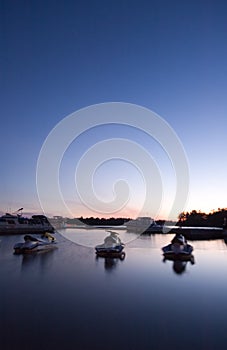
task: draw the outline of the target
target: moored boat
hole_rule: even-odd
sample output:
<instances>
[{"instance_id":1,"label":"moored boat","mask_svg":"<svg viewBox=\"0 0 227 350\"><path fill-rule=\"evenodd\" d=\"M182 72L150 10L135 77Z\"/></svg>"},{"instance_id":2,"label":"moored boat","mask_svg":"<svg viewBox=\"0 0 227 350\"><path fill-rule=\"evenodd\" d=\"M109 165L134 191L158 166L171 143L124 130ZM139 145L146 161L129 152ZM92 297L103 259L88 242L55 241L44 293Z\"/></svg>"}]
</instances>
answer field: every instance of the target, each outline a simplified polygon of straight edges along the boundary
<instances>
[{"instance_id":1,"label":"moored boat","mask_svg":"<svg viewBox=\"0 0 227 350\"><path fill-rule=\"evenodd\" d=\"M163 225L161 225L157 224L154 220L153 223L142 233L144 234L148 234L163 233Z\"/></svg>"},{"instance_id":2,"label":"moored boat","mask_svg":"<svg viewBox=\"0 0 227 350\"><path fill-rule=\"evenodd\" d=\"M0 235L15 234L20 234L27 233L31 234L35 233L39 234L47 232L54 232L54 227L51 225L46 216L42 215L34 215L30 218L27 218L22 216L22 212L23 208L20 208L19 210L12 214L8 213L0 217Z\"/></svg>"},{"instance_id":3,"label":"moored boat","mask_svg":"<svg viewBox=\"0 0 227 350\"><path fill-rule=\"evenodd\" d=\"M65 220L62 216L53 216L53 218L48 218L49 223L53 226L56 230L63 229L67 228Z\"/></svg>"},{"instance_id":4,"label":"moored boat","mask_svg":"<svg viewBox=\"0 0 227 350\"><path fill-rule=\"evenodd\" d=\"M51 250L56 247L56 240L53 236L48 233L45 233L39 238L29 235L25 235L24 238L24 242L20 243L16 243L14 246L14 253L17 254L25 254L36 253L42 251Z\"/></svg>"},{"instance_id":5,"label":"moored boat","mask_svg":"<svg viewBox=\"0 0 227 350\"><path fill-rule=\"evenodd\" d=\"M133 220L131 220L125 223L126 229L127 231L131 232L135 232L140 234L143 233L147 234L152 233L161 233L163 230L163 225L160 225L155 222L155 220L150 217L138 217L137 219Z\"/></svg>"},{"instance_id":6,"label":"moored boat","mask_svg":"<svg viewBox=\"0 0 227 350\"><path fill-rule=\"evenodd\" d=\"M131 220L125 223L125 224L127 231L139 231L143 232L149 227L152 225L153 225L154 221L152 218L148 217L138 217L138 218Z\"/></svg>"},{"instance_id":7,"label":"moored boat","mask_svg":"<svg viewBox=\"0 0 227 350\"><path fill-rule=\"evenodd\" d=\"M115 258L125 259L125 252L123 252L124 246L125 246L124 243L123 244L118 236L118 233L111 231L107 231L110 232L110 235L105 238L104 243L96 246L95 248L97 256Z\"/></svg>"},{"instance_id":8,"label":"moored boat","mask_svg":"<svg viewBox=\"0 0 227 350\"><path fill-rule=\"evenodd\" d=\"M163 254L166 259L177 260L191 260L192 256L193 247L189 244L187 242L185 238L182 234L176 234L172 240L171 243L166 246L162 247Z\"/></svg>"}]
</instances>

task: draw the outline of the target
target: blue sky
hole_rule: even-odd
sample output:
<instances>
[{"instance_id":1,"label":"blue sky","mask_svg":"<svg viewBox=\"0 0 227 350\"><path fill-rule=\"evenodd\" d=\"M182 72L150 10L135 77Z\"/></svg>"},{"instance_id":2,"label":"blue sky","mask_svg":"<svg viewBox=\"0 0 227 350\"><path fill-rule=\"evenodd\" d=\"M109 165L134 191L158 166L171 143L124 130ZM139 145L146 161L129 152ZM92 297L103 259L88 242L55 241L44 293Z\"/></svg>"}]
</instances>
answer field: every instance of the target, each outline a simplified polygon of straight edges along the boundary
<instances>
[{"instance_id":1,"label":"blue sky","mask_svg":"<svg viewBox=\"0 0 227 350\"><path fill-rule=\"evenodd\" d=\"M0 210L15 210L22 206L29 212L40 212L40 208L36 189L36 164L42 144L49 133L63 118L77 110L93 104L118 101L141 105L150 109L166 120L179 136L187 155L190 172L190 189L187 209L208 210L226 207L227 186L226 181L227 165L226 158L227 140L226 136L227 124L227 6L224 1L86 1L23 1L18 2L8 1L1 1L1 54L0 58L1 74L1 161ZM69 149L62 163L62 187L65 192L66 200L74 201L73 205L75 216L85 215L100 216L84 207L75 196L71 198L71 179L67 184L66 177L73 178L75 168L80 156L77 150L85 150L97 141L107 137L115 137L124 132L114 128L104 137L101 129L93 134L84 135L76 144ZM108 171L108 167L99 170L100 180L96 181L98 190L101 182L103 200L108 192L113 171L127 180L132 169L127 169L120 162ZM142 199L136 200L138 192L142 191L141 182L131 177L132 187L136 189L128 208L122 215L136 213L136 206ZM138 139L150 152L154 152L164 173L168 166L159 151L155 151L153 146L149 148L146 138L132 133L130 137L134 140ZM56 207L51 214L58 212Z\"/></svg>"}]
</instances>

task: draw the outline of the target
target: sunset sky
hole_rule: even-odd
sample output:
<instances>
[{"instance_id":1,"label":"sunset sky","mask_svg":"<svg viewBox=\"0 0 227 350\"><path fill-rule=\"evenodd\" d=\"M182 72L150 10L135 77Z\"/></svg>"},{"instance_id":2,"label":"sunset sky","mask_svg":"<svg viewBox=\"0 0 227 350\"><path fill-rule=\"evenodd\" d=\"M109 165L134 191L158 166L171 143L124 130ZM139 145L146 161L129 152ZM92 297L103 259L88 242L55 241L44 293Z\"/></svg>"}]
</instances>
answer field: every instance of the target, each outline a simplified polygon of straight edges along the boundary
<instances>
[{"instance_id":1,"label":"sunset sky","mask_svg":"<svg viewBox=\"0 0 227 350\"><path fill-rule=\"evenodd\" d=\"M226 157L227 143L227 4L223 1L90 1L21 1L2 1L0 14L1 30L1 54L0 58L1 76L1 161L0 212L13 211L21 207L28 213L42 213L36 189L36 167L41 148L50 131L66 117L74 112L92 105L109 102L122 102L141 106L152 111L165 120L178 136L186 154L189 168L190 184L188 200L185 210L195 209L208 212L214 209L227 207L227 162ZM163 218L170 208L175 188L174 171L171 167L171 162L159 145L145 134L130 127L116 124L92 128L79 136L68 148L62 160L59 180L62 194L73 216L138 216L146 191L141 173L128 161L112 158L97 169L94 179L94 189L101 201L111 201L113 184L118 178L127 182L131 191L130 198L123 209L107 214L93 211L84 205L77 193L75 181L75 169L86 152L98 143L116 138L126 139L139 144L154 158L160 170L164 188L163 206L158 214L147 210L142 214ZM68 212L62 212L54 203L47 214L69 216Z\"/></svg>"}]
</instances>

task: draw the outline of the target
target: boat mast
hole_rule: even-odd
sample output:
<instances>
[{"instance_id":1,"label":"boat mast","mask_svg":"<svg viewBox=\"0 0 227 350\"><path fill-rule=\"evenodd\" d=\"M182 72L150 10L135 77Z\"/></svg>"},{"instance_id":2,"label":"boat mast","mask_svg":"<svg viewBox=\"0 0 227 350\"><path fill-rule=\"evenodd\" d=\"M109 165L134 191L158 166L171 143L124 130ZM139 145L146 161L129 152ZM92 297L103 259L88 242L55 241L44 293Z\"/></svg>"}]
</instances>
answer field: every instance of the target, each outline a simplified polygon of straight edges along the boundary
<instances>
[{"instance_id":1,"label":"boat mast","mask_svg":"<svg viewBox=\"0 0 227 350\"><path fill-rule=\"evenodd\" d=\"M23 208L21 208L16 211L11 214L14 214L18 216L22 216L22 212Z\"/></svg>"}]
</instances>

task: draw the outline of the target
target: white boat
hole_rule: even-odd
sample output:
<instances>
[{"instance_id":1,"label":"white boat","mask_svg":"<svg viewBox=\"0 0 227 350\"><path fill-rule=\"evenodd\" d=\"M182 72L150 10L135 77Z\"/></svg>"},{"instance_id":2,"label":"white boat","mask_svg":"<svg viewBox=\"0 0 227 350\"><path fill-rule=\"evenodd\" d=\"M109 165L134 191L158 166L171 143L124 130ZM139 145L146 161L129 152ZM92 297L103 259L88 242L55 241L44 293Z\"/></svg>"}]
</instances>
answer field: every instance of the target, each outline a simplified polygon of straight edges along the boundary
<instances>
[{"instance_id":1,"label":"white boat","mask_svg":"<svg viewBox=\"0 0 227 350\"><path fill-rule=\"evenodd\" d=\"M56 245L56 240L53 236L48 233L46 233L41 236L41 238L37 238L30 235L25 235L24 238L24 242L20 243L16 243L14 246L14 253L17 254L25 254L36 253L42 251L52 250L52 249L56 248L55 243Z\"/></svg>"},{"instance_id":2,"label":"white boat","mask_svg":"<svg viewBox=\"0 0 227 350\"><path fill-rule=\"evenodd\" d=\"M54 232L54 227L51 225L46 216L42 215L34 215L30 218L27 218L22 216L22 212L23 208L20 208L18 211L12 214L8 213L0 217L0 235L15 234L32 233L30 234L35 233Z\"/></svg>"},{"instance_id":3,"label":"white boat","mask_svg":"<svg viewBox=\"0 0 227 350\"><path fill-rule=\"evenodd\" d=\"M146 227L147 228L154 223L154 220L152 218L148 217L138 217L138 218L131 220L125 223L127 230L142 229Z\"/></svg>"},{"instance_id":4,"label":"white boat","mask_svg":"<svg viewBox=\"0 0 227 350\"><path fill-rule=\"evenodd\" d=\"M138 217L137 219L126 222L125 224L127 231L142 233L149 233L162 232L163 228L163 226L156 223L155 220L150 217Z\"/></svg>"},{"instance_id":5,"label":"white boat","mask_svg":"<svg viewBox=\"0 0 227 350\"><path fill-rule=\"evenodd\" d=\"M48 218L48 220L53 227L57 230L61 229L65 229L67 227L66 224L65 219L61 216L53 216L53 218Z\"/></svg>"}]
</instances>

